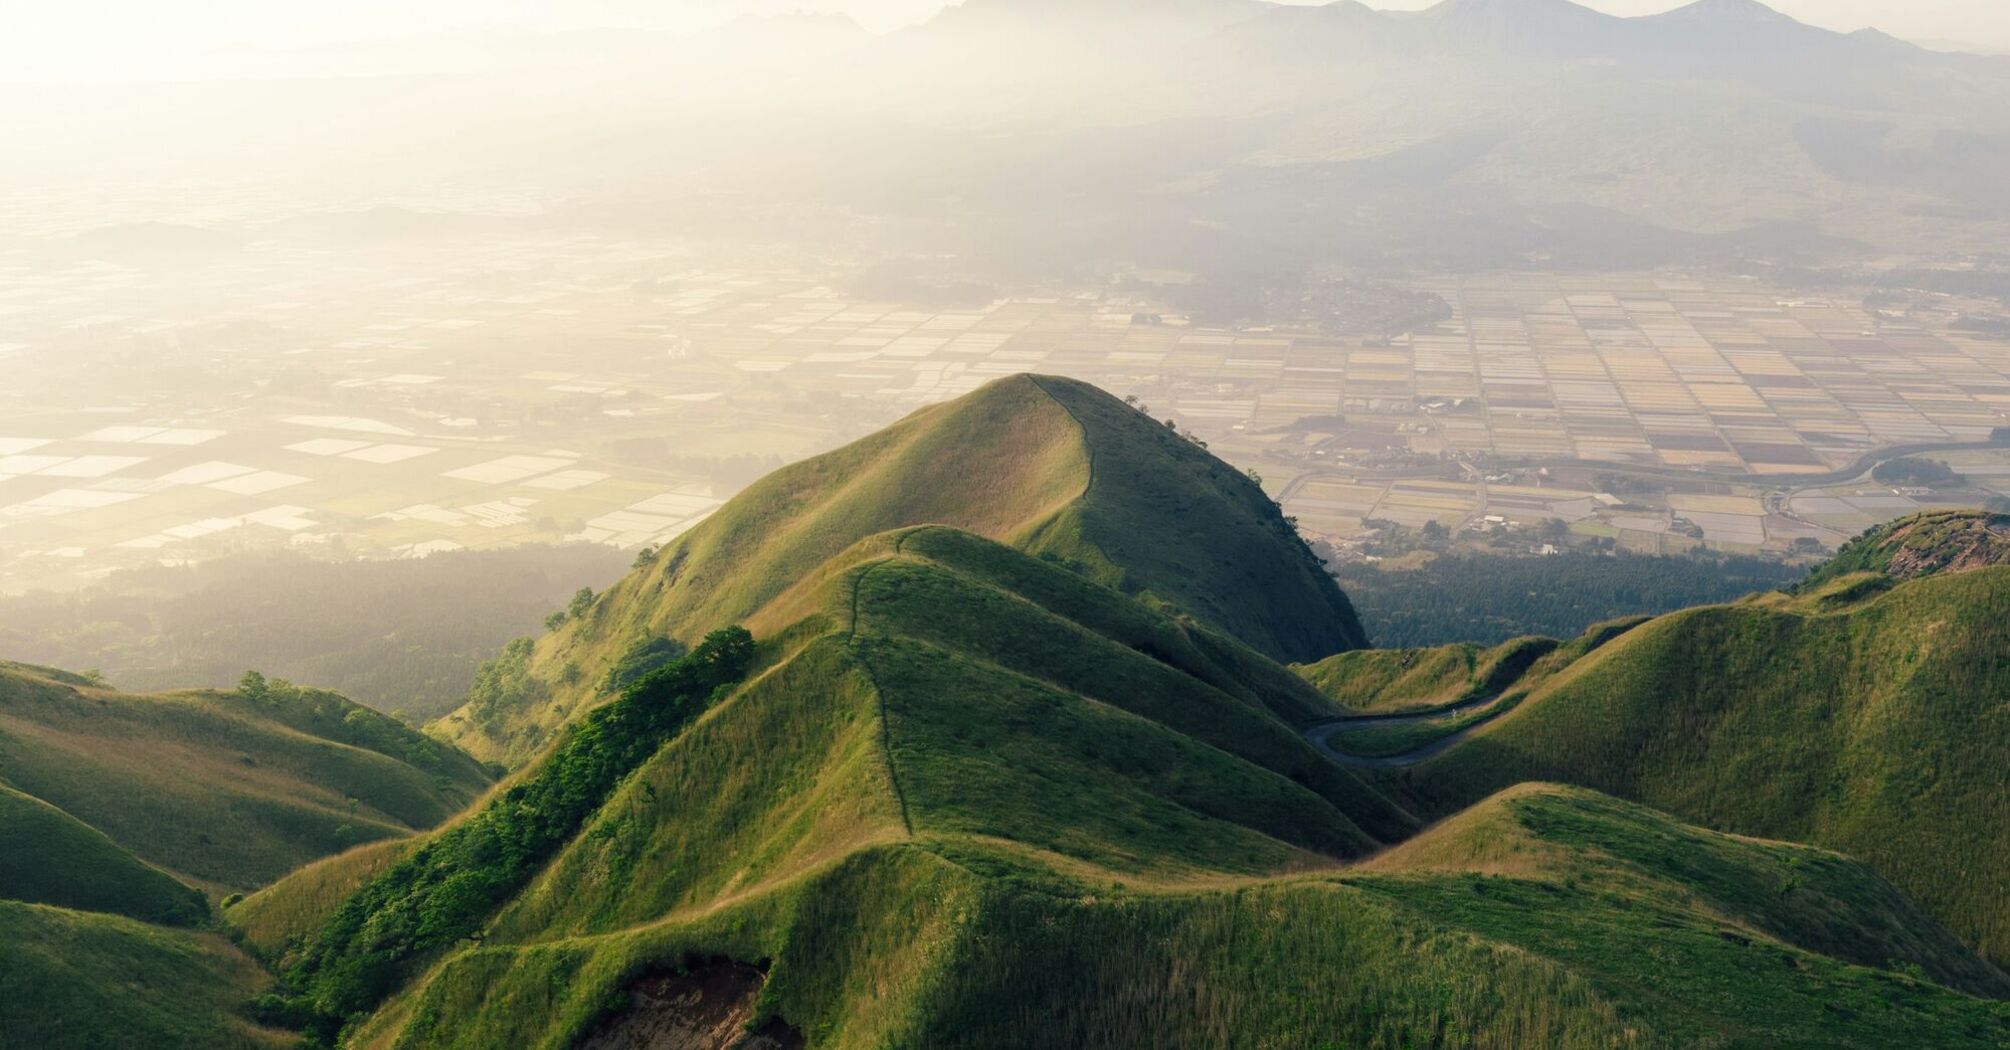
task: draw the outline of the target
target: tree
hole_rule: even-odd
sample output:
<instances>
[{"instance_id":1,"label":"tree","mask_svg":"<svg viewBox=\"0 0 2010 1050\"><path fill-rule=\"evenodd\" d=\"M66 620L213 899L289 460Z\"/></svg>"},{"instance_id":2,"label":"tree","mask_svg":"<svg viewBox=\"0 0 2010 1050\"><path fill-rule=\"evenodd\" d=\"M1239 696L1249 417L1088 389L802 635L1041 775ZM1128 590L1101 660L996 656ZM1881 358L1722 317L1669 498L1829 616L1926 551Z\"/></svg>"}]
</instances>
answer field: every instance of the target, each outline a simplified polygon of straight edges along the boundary
<instances>
[{"instance_id":1,"label":"tree","mask_svg":"<svg viewBox=\"0 0 2010 1050\"><path fill-rule=\"evenodd\" d=\"M1913 457L1903 457L1879 464L1872 472L1873 479L1881 483L1897 485L1960 485L1966 480L1954 471L1946 462Z\"/></svg>"},{"instance_id":2,"label":"tree","mask_svg":"<svg viewBox=\"0 0 2010 1050\"><path fill-rule=\"evenodd\" d=\"M590 587L582 587L574 595L568 605L566 613L569 618L577 619L590 610L597 597Z\"/></svg>"},{"instance_id":3,"label":"tree","mask_svg":"<svg viewBox=\"0 0 2010 1050\"><path fill-rule=\"evenodd\" d=\"M247 670L241 677L237 687L238 694L250 700L262 701L269 696L268 682L263 674L256 670Z\"/></svg>"}]
</instances>

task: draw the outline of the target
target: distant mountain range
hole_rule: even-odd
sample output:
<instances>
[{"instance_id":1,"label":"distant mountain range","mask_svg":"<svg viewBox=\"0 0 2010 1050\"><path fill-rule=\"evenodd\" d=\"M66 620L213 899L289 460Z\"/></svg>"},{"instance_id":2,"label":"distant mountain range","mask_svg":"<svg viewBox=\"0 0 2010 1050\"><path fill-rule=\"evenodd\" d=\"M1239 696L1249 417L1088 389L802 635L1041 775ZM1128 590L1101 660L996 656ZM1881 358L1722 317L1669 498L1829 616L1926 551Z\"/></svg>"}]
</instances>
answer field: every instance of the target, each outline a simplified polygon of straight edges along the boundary
<instances>
[{"instance_id":1,"label":"distant mountain range","mask_svg":"<svg viewBox=\"0 0 2010 1050\"><path fill-rule=\"evenodd\" d=\"M1846 34L1804 25L1751 0L1708 0L1655 16L1617 19L1564 0L1449 0L1417 13L1380 12L1350 0L1314 7L1235 0L969 0L915 26L877 35L840 16L747 17L692 36L571 32L481 47L440 40L455 60L433 75L273 82L251 96L232 85L174 85L115 106L88 171L135 149L258 170L509 172L557 200L541 223L794 243L854 259L955 259L960 275L999 286L1108 276L1113 268L1176 270L1230 283L1326 264L1464 271L1535 265L1612 269L1672 264L1738 267L1985 258L2010 240L2010 58L1936 52L1872 30ZM48 99L0 93L0 132L24 141L60 123L66 149L91 138L81 116L50 121Z\"/></svg>"},{"instance_id":2,"label":"distant mountain range","mask_svg":"<svg viewBox=\"0 0 2010 1050\"><path fill-rule=\"evenodd\" d=\"M2010 227L2010 59L1932 51L1870 29L1846 34L1806 25L1752 0L1705 0L1652 17L1615 18L1565 0L1447 0L1420 12L1379 12L1352 0L1314 7L1235 0L969 0L918 26L881 36L820 22L819 58L793 65L783 98L814 91L840 122L865 127L896 119L905 129L875 141L872 178L903 188L901 212L946 223L952 198L966 236L986 238L985 221L1051 226L1056 258L1124 256L1195 270L1261 250L1274 259L1397 259L1457 268L1544 257L1586 265L1913 252L1992 251ZM800 28L787 19L733 27L735 47L755 49L771 33L778 57ZM819 154L829 173L853 170L858 159ZM771 193L827 192L803 183L766 183ZM978 239L965 254L997 254L996 240ZM1048 218L1066 200L1068 223Z\"/></svg>"}]
</instances>

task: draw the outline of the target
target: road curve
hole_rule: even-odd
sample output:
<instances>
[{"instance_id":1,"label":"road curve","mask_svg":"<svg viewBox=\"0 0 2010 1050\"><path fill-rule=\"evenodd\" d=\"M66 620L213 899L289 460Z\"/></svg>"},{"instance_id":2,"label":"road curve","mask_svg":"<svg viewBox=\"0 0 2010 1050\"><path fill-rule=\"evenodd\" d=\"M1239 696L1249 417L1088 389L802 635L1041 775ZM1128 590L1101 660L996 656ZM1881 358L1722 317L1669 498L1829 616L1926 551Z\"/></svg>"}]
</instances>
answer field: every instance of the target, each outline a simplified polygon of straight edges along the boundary
<instances>
[{"instance_id":1,"label":"road curve","mask_svg":"<svg viewBox=\"0 0 2010 1050\"><path fill-rule=\"evenodd\" d=\"M1398 755L1375 757L1353 755L1333 747L1329 738L1341 731L1382 726L1416 724L1452 719L1497 703L1503 694L1496 693L1448 707L1438 708L1413 714L1356 716L1317 723L1303 730L1303 736L1313 747L1337 763L1352 768L1385 770L1406 768L1421 763L1454 747L1471 734L1491 723L1509 708L1496 711L1419 749Z\"/></svg>"}]
</instances>

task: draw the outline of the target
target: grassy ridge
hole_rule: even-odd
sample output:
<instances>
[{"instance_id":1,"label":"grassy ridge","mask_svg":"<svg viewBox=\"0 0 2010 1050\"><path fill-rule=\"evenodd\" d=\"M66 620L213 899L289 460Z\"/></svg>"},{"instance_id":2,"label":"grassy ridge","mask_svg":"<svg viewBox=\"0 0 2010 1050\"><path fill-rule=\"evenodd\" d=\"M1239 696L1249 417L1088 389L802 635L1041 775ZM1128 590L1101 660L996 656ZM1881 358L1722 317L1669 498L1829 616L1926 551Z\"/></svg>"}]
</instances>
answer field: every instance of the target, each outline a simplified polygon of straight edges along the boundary
<instances>
[{"instance_id":1,"label":"grassy ridge","mask_svg":"<svg viewBox=\"0 0 2010 1050\"><path fill-rule=\"evenodd\" d=\"M202 894L130 854L99 832L57 808L0 784L0 898L81 910L110 912L149 922L183 925L199 922L209 914Z\"/></svg>"},{"instance_id":2,"label":"grassy ridge","mask_svg":"<svg viewBox=\"0 0 2010 1050\"><path fill-rule=\"evenodd\" d=\"M1872 529L1846 543L1835 556L1813 571L1798 589L1804 593L1820 589L1843 577L1866 572L1908 578L1945 572L1960 572L1993 565L2010 565L2010 515L1963 510L1926 512L1897 519Z\"/></svg>"},{"instance_id":3,"label":"grassy ridge","mask_svg":"<svg viewBox=\"0 0 2010 1050\"><path fill-rule=\"evenodd\" d=\"M1014 376L992 383L961 399L924 409L860 442L781 470L751 487L618 585L581 617L539 642L528 666L539 685L509 709L467 706L435 724L433 730L485 759L519 765L567 721L603 698L594 685L627 647L656 636L686 640L728 622L755 622L759 610L869 536L914 525L942 524L1041 555L1145 603L1169 607L1267 656L1309 659L1364 643L1349 603L1257 484L1116 399L1082 383L1049 377Z\"/></svg>"},{"instance_id":4,"label":"grassy ridge","mask_svg":"<svg viewBox=\"0 0 2010 1050\"><path fill-rule=\"evenodd\" d=\"M724 907L602 933L460 951L357 1033L356 1047L565 1047L624 999L618 992L632 975L714 955L773 962L761 1009L801 1027L817 1047L996 1047L1025 1045L1031 1031L1047 1045L1115 1047L1612 1047L1995 1047L2010 1031L2006 1009L1907 975L1836 962L1715 914L1686 887L1630 877L1597 852L1572 879L1512 878L1462 872L1382 872L1123 890L1085 871L1057 872L1002 844L942 838L874 846ZM1736 856L1718 876L1732 883L1773 877L1765 868L1743 874Z\"/></svg>"},{"instance_id":5,"label":"grassy ridge","mask_svg":"<svg viewBox=\"0 0 2010 1050\"><path fill-rule=\"evenodd\" d=\"M306 862L360 843L408 833L446 818L486 786L489 776L473 760L384 716L327 694L303 690L276 692L263 702L235 694L200 692L147 696L128 695L16 668L0 670L0 780L100 830L127 852L203 887L221 890L255 888Z\"/></svg>"},{"instance_id":6,"label":"grassy ridge","mask_svg":"<svg viewBox=\"0 0 2010 1050\"><path fill-rule=\"evenodd\" d=\"M1266 735L1303 685L1210 683L1230 665L1195 632L1071 573L973 536L927 527L869 541L785 600L801 626L769 645L777 660L650 757L474 943L453 948L354 1032L356 1047L565 1047L626 1000L621 989L638 974L716 955L772 964L760 1003L825 1047L1024 1045L1029 1030L1055 1045L1154 1047L1995 1046L2010 1032L2004 1008L1941 985L1993 994L2002 977L1887 884L1834 853L1712 834L1588 792L1545 788L1496 799L1357 870L1336 863L1379 840L1361 828L1376 796L1293 776L1293 751ZM1623 634L1616 628L1547 652L1562 668Z\"/></svg>"},{"instance_id":7,"label":"grassy ridge","mask_svg":"<svg viewBox=\"0 0 2010 1050\"><path fill-rule=\"evenodd\" d=\"M1322 760L1248 687L1238 698L1179 668L1227 680L1227 673L1180 626L1074 574L963 532L929 526L864 543L869 556L819 584L826 610L805 619L823 631L664 749L604 808L600 817L492 927L495 938L602 932L757 888L863 843L931 831L1010 835L1062 854L1088 856L1137 872L1161 863L1167 849L1113 841L1197 842L1180 870L1270 871L1331 862L1318 855L1357 855L1415 826L1376 792ZM1280 691L1277 707L1318 702L1292 675L1254 679Z\"/></svg>"},{"instance_id":8,"label":"grassy ridge","mask_svg":"<svg viewBox=\"0 0 2010 1050\"><path fill-rule=\"evenodd\" d=\"M1796 597L1778 595L1662 617L1632 631L1552 679L1511 712L1450 751L1406 773L1401 780L1428 810L1447 814L1510 784L1531 780L1567 781L1633 799L1708 826L1818 844L1861 857L2000 965L2010 958L2010 842L2000 831L2010 824L2010 730L2001 701L2010 688L2010 567L1863 588L1850 576Z\"/></svg>"},{"instance_id":9,"label":"grassy ridge","mask_svg":"<svg viewBox=\"0 0 2010 1050\"><path fill-rule=\"evenodd\" d=\"M642 638L666 636L691 641L713 628L744 621L785 589L861 539L900 526L935 522L1001 538L1016 534L1057 512L1080 493L1089 479L1088 453L1067 413L1030 381L1001 381L959 400L922 409L898 423L841 449L780 469L744 491L613 588L582 618L539 642L533 672L551 689L549 702L482 720L465 707L435 725L435 730L482 758L521 764L562 723L599 699L593 686L624 650Z\"/></svg>"},{"instance_id":10,"label":"grassy ridge","mask_svg":"<svg viewBox=\"0 0 2010 1050\"><path fill-rule=\"evenodd\" d=\"M1080 500L1018 545L1037 554L1051 554L1084 566L1092 577L1125 593L1164 601L1277 660L1315 660L1341 650L1365 647L1368 640L1347 598L1257 482L1088 383L1045 376L1030 379L1069 411L1093 457L1093 479Z\"/></svg>"},{"instance_id":11,"label":"grassy ridge","mask_svg":"<svg viewBox=\"0 0 2010 1050\"><path fill-rule=\"evenodd\" d=\"M1859 861L1819 848L1712 832L1685 825L1661 813L1585 789L1549 784L1522 784L1474 805L1367 864L1369 871L1394 874L1480 874L1546 882L1623 898L1691 902L1704 913L1804 950L1869 967L1913 969L1946 986L1989 998L2010 998L2010 978L1986 962L1917 905Z\"/></svg>"},{"instance_id":12,"label":"grassy ridge","mask_svg":"<svg viewBox=\"0 0 2010 1050\"><path fill-rule=\"evenodd\" d=\"M237 1012L268 979L251 960L219 937L152 926L119 916L0 900L0 1045L45 1050L101 1050L108 1047L169 1050L192 1047L238 1050L295 1046L297 1035L259 1029Z\"/></svg>"},{"instance_id":13,"label":"grassy ridge","mask_svg":"<svg viewBox=\"0 0 2010 1050\"><path fill-rule=\"evenodd\" d=\"M781 475L697 530L523 656L550 700L496 715L478 733L501 755L558 739L482 812L378 870L292 959L294 991L354 1047L566 1047L617 1010L636 977L720 955L766 968L759 1010L801 1029L817 1047L1087 1045L1118 1047L1998 1047L2010 1040L2006 978L1970 947L2001 913L1996 807L2010 795L1993 722L2010 622L1990 570L1868 590L1853 583L1654 620L1605 624L1574 641L1324 660L1303 679L1267 658L1348 628L1330 593L1293 582L1301 549L1250 484L1117 402L1023 376ZM1398 687L1429 705L1498 692L1514 711L1416 775L1374 785L1318 759L1295 730L1340 709L1320 690L1366 709ZM640 641L679 633L730 608L766 637L751 676L709 706L627 734L597 730L634 713L635 693L597 705L602 671ZM1719 834L1580 788L1500 788L1569 768L1741 831L1774 817L1815 839L1850 825L1871 867L1823 850ZM271 900L280 932L377 863L364 855L305 874ZM933 507L985 520L965 530L913 521L940 493L988 505ZM1941 848L1902 879L1877 854L1878 836L1910 856ZM1917 799L1937 810L1911 830L1895 823ZM1417 837L1413 811L1457 815ZM1921 892L1925 908L1872 870Z\"/></svg>"},{"instance_id":14,"label":"grassy ridge","mask_svg":"<svg viewBox=\"0 0 2010 1050\"><path fill-rule=\"evenodd\" d=\"M826 637L811 643L749 684L657 753L607 802L591 825L492 924L490 940L532 941L553 936L608 932L773 885L860 847L907 837L902 808L889 779L876 692L847 645Z\"/></svg>"},{"instance_id":15,"label":"grassy ridge","mask_svg":"<svg viewBox=\"0 0 2010 1050\"><path fill-rule=\"evenodd\" d=\"M473 935L567 841L643 759L702 712L713 696L745 673L753 657L753 639L742 629L713 631L692 653L633 682L619 697L573 728L531 774L515 782L467 819L433 837L362 886L280 966L286 992L271 1008L325 1038L382 998L414 967L450 944Z\"/></svg>"},{"instance_id":16,"label":"grassy ridge","mask_svg":"<svg viewBox=\"0 0 2010 1050\"><path fill-rule=\"evenodd\" d=\"M953 675L1000 675L1117 708L1294 783L1317 796L1371 841L1389 841L1411 833L1415 821L1355 777L1326 761L1304 742L1286 718L1300 719L1320 701L1289 674L1247 675L1247 685L1233 682L1232 642L1198 645L1209 637L1132 604L1104 608L1112 593L1002 546L931 528L910 533L899 546L904 557L860 569L853 590L859 634L903 640L902 648L955 654ZM966 697L993 686L951 681L911 690L917 697ZM975 711L974 700L942 713L945 722ZM1037 743L1049 747L1065 740L1057 735ZM1337 852L1349 856L1364 844L1357 838L1355 846ZM1113 615L1127 606L1130 620Z\"/></svg>"}]
</instances>

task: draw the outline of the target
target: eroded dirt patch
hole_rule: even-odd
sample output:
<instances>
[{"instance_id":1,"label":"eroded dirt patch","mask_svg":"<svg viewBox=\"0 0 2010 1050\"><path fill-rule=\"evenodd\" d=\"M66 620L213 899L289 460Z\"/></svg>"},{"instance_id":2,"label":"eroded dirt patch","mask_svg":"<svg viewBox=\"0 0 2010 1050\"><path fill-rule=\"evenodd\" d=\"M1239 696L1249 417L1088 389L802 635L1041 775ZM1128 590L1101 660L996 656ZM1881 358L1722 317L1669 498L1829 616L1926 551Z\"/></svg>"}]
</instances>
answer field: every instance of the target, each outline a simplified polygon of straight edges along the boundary
<instances>
[{"instance_id":1,"label":"eroded dirt patch","mask_svg":"<svg viewBox=\"0 0 2010 1050\"><path fill-rule=\"evenodd\" d=\"M757 967L716 958L689 966L681 972L646 973L628 986L631 1006L607 1019L578 1044L578 1050L800 1050L804 1045L802 1034L776 1017L750 1030L765 974Z\"/></svg>"}]
</instances>

